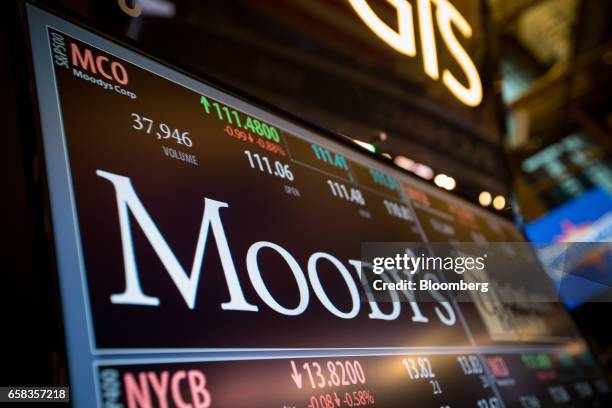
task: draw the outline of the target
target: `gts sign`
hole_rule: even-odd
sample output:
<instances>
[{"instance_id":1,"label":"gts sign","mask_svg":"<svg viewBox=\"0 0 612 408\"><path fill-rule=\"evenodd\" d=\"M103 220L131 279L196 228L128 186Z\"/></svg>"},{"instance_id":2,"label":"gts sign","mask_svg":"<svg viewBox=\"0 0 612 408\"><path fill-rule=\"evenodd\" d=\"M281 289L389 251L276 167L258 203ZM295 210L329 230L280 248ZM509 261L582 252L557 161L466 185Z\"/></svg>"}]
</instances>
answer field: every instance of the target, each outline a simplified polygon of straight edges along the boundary
<instances>
[{"instance_id":1,"label":"gts sign","mask_svg":"<svg viewBox=\"0 0 612 408\"><path fill-rule=\"evenodd\" d=\"M433 5L435 5L435 19L442 38L448 50L462 70L467 80L467 85L463 84L451 71L445 68L442 72L441 80L451 93L465 105L473 107L478 106L482 100L482 85L480 77L474 63L455 36L453 26L464 37L469 39L472 35L472 28L458 10L447 0L416 0L417 15L424 73L434 80L440 80L440 74L437 46L434 32ZM351 6L370 29L382 40L398 52L412 58L417 55L413 6L406 0L385 0L396 9L397 17L397 30L387 25L368 4L368 0L348 0Z\"/></svg>"},{"instance_id":2,"label":"gts sign","mask_svg":"<svg viewBox=\"0 0 612 408\"><path fill-rule=\"evenodd\" d=\"M437 47L434 30L433 5L435 5L435 18L442 38L449 51L460 67L467 80L467 85L463 84L449 69L443 69L441 79L444 84L455 97L464 104L471 107L477 107L482 102L482 85L480 77L474 63L455 36L453 26L468 40L472 35L472 29L470 25L457 9L447 0L416 0L421 49L423 56L423 67L425 74L434 80L440 80L440 72L437 55ZM413 6L406 0L385 0L396 9L398 25L396 30L385 23L368 4L368 0L347 0L366 25L382 40L398 52L412 58L417 55ZM139 17L142 12L142 7L137 0L130 7L127 0L117 0L120 9L126 14L132 17Z\"/></svg>"}]
</instances>

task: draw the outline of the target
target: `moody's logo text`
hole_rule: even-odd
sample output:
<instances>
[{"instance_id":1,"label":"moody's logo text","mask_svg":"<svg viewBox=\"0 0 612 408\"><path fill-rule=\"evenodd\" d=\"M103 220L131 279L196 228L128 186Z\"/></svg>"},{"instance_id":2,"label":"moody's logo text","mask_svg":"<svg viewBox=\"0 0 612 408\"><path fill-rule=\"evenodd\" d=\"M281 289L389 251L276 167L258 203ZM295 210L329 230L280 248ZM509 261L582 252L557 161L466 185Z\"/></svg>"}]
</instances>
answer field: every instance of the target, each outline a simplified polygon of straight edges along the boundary
<instances>
[{"instance_id":1,"label":"moody's logo text","mask_svg":"<svg viewBox=\"0 0 612 408\"><path fill-rule=\"evenodd\" d=\"M129 75L124 65L120 62L100 53L99 50L67 40L64 36L55 32L51 32L50 35L54 65L71 70L74 76L80 79L87 81L108 91L112 91L128 97L132 99L136 99L137 95L126 88L129 84Z\"/></svg>"},{"instance_id":2,"label":"moody's logo text","mask_svg":"<svg viewBox=\"0 0 612 408\"><path fill-rule=\"evenodd\" d=\"M362 265L359 259L349 259L345 262L328 252L314 252L308 259L305 270L288 250L280 244L263 240L254 242L245 253L245 263L248 279L239 276L220 211L231 206L227 203L203 196L203 211L191 270L184 269L135 190L129 177L97 169L96 174L114 185L123 255L125 286L110 295L110 302L117 305L132 305L160 307L160 298L152 291L146 290L141 281L151 279L138 269L132 227L138 226L161 262L176 290L176 295L182 298L186 306L192 310L197 307L200 282L200 276L207 276L202 271L208 239L214 238L221 269L229 296L228 300L220 304L222 311L259 312L263 302L271 311L286 316L301 316L315 301L330 314L340 319L356 319L366 306L367 318L374 320L391 321L399 318L402 308L401 296L405 296L412 322L429 323L431 316L426 316L411 291L390 292L391 301L383 308L365 291L368 302L361 302L359 287ZM261 258L269 255L275 253L285 261L292 275L296 298L290 305L282 304L270 290L263 273L260 269ZM452 326L456 321L455 311L444 294L432 289L430 293L435 303L434 310L435 316L443 325ZM333 267L344 284L344 295L329 296L326 280L320 279L320 269L322 264ZM254 299L248 299L244 290L244 284L251 284L258 296ZM397 282L402 280L396 270L383 278ZM424 278L438 282L438 277L432 273L426 272Z\"/></svg>"}]
</instances>

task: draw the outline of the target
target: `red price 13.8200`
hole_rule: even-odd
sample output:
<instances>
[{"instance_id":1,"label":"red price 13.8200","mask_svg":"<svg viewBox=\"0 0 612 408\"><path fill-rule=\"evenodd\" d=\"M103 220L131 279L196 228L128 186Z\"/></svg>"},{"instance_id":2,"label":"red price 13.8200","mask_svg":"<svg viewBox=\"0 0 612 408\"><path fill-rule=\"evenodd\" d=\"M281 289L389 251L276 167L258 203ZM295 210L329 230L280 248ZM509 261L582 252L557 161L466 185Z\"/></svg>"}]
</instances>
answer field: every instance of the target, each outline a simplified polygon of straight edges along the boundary
<instances>
[{"instance_id":1,"label":"red price 13.8200","mask_svg":"<svg viewBox=\"0 0 612 408\"><path fill-rule=\"evenodd\" d=\"M177 128L173 128L166 124L161 122L157 123L152 119L143 116L136 113L131 113L132 121L132 128L138 131L141 131L147 134L152 134L156 136L158 140L167 139L175 139L176 143L188 147L192 147L192 141L189 137L189 131L181 131Z\"/></svg>"},{"instance_id":2,"label":"red price 13.8200","mask_svg":"<svg viewBox=\"0 0 612 408\"><path fill-rule=\"evenodd\" d=\"M333 361L331 360L322 365L316 361L306 362L301 366L306 375L306 379L313 389L319 388L366 384L366 379L365 374L359 361L342 360ZM301 389L301 375L298 371L294 361L292 361L293 379L300 378L299 384Z\"/></svg>"}]
</instances>

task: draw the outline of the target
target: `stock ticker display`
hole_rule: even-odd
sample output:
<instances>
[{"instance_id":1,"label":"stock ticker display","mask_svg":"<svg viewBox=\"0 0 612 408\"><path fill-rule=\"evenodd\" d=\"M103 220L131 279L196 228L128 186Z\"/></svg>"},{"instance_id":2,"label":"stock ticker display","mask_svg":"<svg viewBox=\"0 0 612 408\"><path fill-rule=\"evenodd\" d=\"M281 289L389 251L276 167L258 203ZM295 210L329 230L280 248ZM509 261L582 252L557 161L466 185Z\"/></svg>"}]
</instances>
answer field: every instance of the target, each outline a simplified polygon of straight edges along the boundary
<instances>
[{"instance_id":1,"label":"stock ticker display","mask_svg":"<svg viewBox=\"0 0 612 408\"><path fill-rule=\"evenodd\" d=\"M415 180L359 150L291 122L30 5L28 15L55 240L73 401L78 407L292 407L325 408L356 407L477 407L610 406L610 391L588 349L560 304L456 303L443 292L432 292L429 302L407 297L397 304L363 300L359 281L361 242L508 242L524 240L513 224Z\"/></svg>"}]
</instances>

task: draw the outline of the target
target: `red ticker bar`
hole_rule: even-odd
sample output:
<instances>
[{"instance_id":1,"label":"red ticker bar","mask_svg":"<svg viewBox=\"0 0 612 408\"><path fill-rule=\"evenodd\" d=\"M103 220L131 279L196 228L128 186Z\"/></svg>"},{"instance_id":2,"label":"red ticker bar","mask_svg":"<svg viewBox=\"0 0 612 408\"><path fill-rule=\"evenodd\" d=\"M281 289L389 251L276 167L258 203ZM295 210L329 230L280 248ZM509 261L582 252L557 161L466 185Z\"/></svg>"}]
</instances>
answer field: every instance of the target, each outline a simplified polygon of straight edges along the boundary
<instances>
[{"instance_id":1,"label":"red ticker bar","mask_svg":"<svg viewBox=\"0 0 612 408\"><path fill-rule=\"evenodd\" d=\"M462 406L493 408L505 406L551 406L560 403L571 403L575 406L611 406L610 390L598 369L585 363L584 358L561 354L541 352L497 355L457 354L385 356L344 356L278 359L196 362L99 365L97 371L99 403L104 406L116 406L121 403L131 407L167 406L220 407L246 408L269 407L321 408L414 406L438 408L455 406L460 401ZM499 402L503 396L504 406Z\"/></svg>"},{"instance_id":2,"label":"red ticker bar","mask_svg":"<svg viewBox=\"0 0 612 408\"><path fill-rule=\"evenodd\" d=\"M289 407L320 408L362 407L391 407L417 405L421 407L434 407L451 406L453 401L464 399L466 394L474 397L474 407L481 400L493 407L500 407L482 363L477 355L416 355L412 356L365 356L227 361L159 364L99 366L98 371L99 393L102 405L123 404L130 406L180 406L191 403L194 407Z\"/></svg>"}]
</instances>

